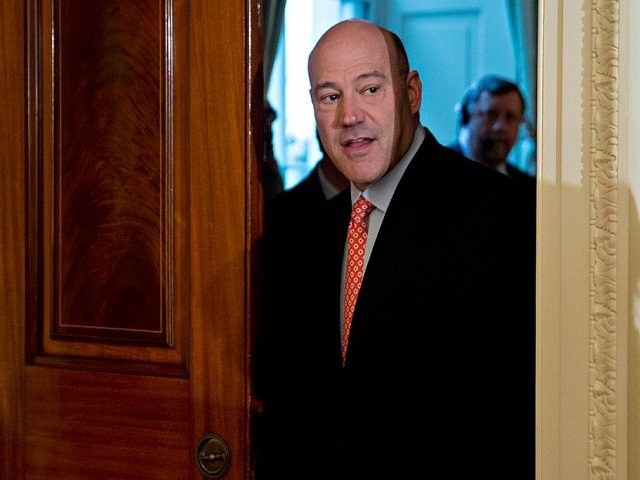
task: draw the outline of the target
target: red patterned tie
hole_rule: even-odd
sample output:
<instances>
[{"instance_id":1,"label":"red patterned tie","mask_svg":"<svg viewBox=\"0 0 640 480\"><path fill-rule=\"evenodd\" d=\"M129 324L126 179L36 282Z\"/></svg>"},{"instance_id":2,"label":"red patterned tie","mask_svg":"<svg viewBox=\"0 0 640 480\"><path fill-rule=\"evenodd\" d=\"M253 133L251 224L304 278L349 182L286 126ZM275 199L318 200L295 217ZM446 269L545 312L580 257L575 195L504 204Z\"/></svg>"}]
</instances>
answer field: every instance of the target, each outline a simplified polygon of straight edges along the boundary
<instances>
[{"instance_id":1,"label":"red patterned tie","mask_svg":"<svg viewBox=\"0 0 640 480\"><path fill-rule=\"evenodd\" d=\"M359 291L361 286L364 268L364 258L368 229L366 222L366 218L372 211L376 207L363 197L361 195L352 206L351 219L349 224L347 242L347 259L345 277L344 312L342 339L342 357L343 363L345 362L352 319Z\"/></svg>"}]
</instances>

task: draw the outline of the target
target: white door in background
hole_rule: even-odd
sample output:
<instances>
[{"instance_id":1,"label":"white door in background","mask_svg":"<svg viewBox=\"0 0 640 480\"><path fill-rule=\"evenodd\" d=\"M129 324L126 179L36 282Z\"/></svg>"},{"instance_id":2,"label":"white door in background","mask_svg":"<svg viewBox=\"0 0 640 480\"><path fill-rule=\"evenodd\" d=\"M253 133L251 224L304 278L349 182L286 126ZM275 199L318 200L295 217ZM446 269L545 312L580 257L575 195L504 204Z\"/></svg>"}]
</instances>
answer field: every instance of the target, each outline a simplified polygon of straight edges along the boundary
<instances>
[{"instance_id":1,"label":"white door in background","mask_svg":"<svg viewBox=\"0 0 640 480\"><path fill-rule=\"evenodd\" d=\"M441 143L447 144L455 139L456 120L454 106L461 98L468 85L487 73L499 74L514 80L516 73L515 57L509 26L505 0L376 0L371 2L372 20L396 32L403 39L412 68L419 72L423 85L423 103L420 111L422 123L427 126Z\"/></svg>"}]
</instances>

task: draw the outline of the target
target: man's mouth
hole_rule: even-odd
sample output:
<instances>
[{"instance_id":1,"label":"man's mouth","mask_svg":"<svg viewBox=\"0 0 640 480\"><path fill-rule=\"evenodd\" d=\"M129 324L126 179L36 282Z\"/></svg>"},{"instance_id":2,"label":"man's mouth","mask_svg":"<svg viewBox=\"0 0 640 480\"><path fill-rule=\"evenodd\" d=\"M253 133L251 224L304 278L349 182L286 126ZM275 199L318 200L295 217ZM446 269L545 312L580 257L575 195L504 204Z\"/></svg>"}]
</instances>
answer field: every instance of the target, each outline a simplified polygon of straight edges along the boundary
<instances>
[{"instance_id":1,"label":"man's mouth","mask_svg":"<svg viewBox=\"0 0 640 480\"><path fill-rule=\"evenodd\" d=\"M343 147L350 148L348 149L355 148L359 148L367 145L372 142L372 138L363 137L359 137L357 138L349 139L345 141L342 143Z\"/></svg>"},{"instance_id":2,"label":"man's mouth","mask_svg":"<svg viewBox=\"0 0 640 480\"><path fill-rule=\"evenodd\" d=\"M498 145L506 145L506 141L501 139L486 139L483 143L483 148L486 150L491 149Z\"/></svg>"}]
</instances>

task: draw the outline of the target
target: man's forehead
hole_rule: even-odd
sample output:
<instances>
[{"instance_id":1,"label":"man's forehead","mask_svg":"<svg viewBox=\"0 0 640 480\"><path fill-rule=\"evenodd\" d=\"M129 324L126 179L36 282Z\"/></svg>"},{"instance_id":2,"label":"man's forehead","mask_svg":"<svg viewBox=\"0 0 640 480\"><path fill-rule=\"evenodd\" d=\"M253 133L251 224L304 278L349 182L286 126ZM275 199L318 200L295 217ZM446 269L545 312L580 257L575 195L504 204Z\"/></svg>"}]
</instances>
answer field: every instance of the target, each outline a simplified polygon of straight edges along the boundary
<instances>
[{"instance_id":1,"label":"man's forehead","mask_svg":"<svg viewBox=\"0 0 640 480\"><path fill-rule=\"evenodd\" d=\"M498 104L503 106L508 105L521 109L523 105L520 97L517 92L513 91L502 93L492 93L487 91L483 91L478 98L476 105L494 105Z\"/></svg>"},{"instance_id":2,"label":"man's forehead","mask_svg":"<svg viewBox=\"0 0 640 480\"><path fill-rule=\"evenodd\" d=\"M354 81L371 72L376 72L389 78L391 72L389 55L386 44L382 43L382 48L372 48L371 44L357 45L340 47L326 44L324 48L315 51L309 65L309 74L312 85L321 82L332 81Z\"/></svg>"},{"instance_id":3,"label":"man's forehead","mask_svg":"<svg viewBox=\"0 0 640 480\"><path fill-rule=\"evenodd\" d=\"M326 59L324 62L319 62L317 70L320 75L345 76L353 78L360 76L369 72L376 71L386 76L390 70L388 59L383 57L377 58L364 55L364 56L342 59L334 58L336 57Z\"/></svg>"}]
</instances>

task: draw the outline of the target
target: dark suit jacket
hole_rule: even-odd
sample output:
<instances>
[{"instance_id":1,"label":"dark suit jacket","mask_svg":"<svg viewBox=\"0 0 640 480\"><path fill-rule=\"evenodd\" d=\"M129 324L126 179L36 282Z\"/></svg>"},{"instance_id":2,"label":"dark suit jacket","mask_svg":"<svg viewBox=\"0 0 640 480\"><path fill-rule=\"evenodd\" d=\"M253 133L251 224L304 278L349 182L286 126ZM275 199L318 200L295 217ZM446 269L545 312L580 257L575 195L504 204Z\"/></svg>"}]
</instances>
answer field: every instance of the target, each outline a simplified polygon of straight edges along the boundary
<instances>
[{"instance_id":1,"label":"dark suit jacket","mask_svg":"<svg viewBox=\"0 0 640 480\"><path fill-rule=\"evenodd\" d=\"M281 195L279 201L285 201L293 203L305 203L310 202L315 205L326 201L326 200L319 177L319 162L311 171L308 175L295 186Z\"/></svg>"},{"instance_id":2,"label":"dark suit jacket","mask_svg":"<svg viewBox=\"0 0 640 480\"><path fill-rule=\"evenodd\" d=\"M319 176L319 164L317 164L306 177L291 189L284 191L267 201L265 210L266 230L270 232L278 232L278 238L284 243L285 249L281 253L286 255L288 243L295 241L295 229L291 237L287 230L298 223L298 219L302 216L309 218L317 218L318 212L326 207L327 200L324 194Z\"/></svg>"},{"instance_id":3,"label":"dark suit jacket","mask_svg":"<svg viewBox=\"0 0 640 480\"><path fill-rule=\"evenodd\" d=\"M536 205L536 193L537 187L536 182L536 178L522 171L508 162L506 165L507 176L514 182L514 186L518 200L520 203L520 215L525 217L525 226L529 229L530 237L535 241ZM462 154L462 148L457 140L449 145L450 148Z\"/></svg>"},{"instance_id":4,"label":"dark suit jacket","mask_svg":"<svg viewBox=\"0 0 640 480\"><path fill-rule=\"evenodd\" d=\"M514 209L515 213L520 217L524 223L525 232L524 237L525 241L520 246L523 250L522 254L526 257L527 265L527 273L526 275L527 283L526 287L529 291L532 297L535 293L535 266L536 244L536 213L537 185L536 178L507 163L506 168L507 176L511 179L515 191L518 208ZM462 148L457 140L449 145L449 147L462 154Z\"/></svg>"},{"instance_id":5,"label":"dark suit jacket","mask_svg":"<svg viewBox=\"0 0 640 480\"><path fill-rule=\"evenodd\" d=\"M350 208L349 191L343 192L314 218L291 223L293 227L267 232L267 264L265 321L258 348L258 390L265 400L265 416L258 435L259 479L281 479L528 479L533 478L534 333L532 300L524 294L519 244L524 228L514 212L513 184L505 177L442 146L429 133L398 185L381 227L364 278L352 324L348 356L343 369L340 358L339 307L342 261ZM297 240L286 249L281 245L293 234Z\"/></svg>"}]
</instances>

